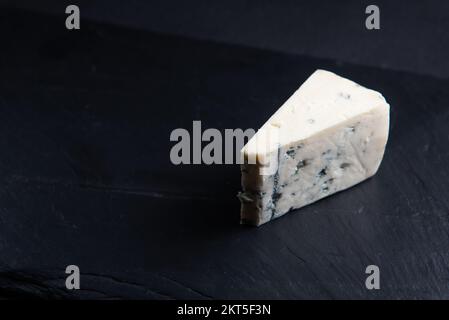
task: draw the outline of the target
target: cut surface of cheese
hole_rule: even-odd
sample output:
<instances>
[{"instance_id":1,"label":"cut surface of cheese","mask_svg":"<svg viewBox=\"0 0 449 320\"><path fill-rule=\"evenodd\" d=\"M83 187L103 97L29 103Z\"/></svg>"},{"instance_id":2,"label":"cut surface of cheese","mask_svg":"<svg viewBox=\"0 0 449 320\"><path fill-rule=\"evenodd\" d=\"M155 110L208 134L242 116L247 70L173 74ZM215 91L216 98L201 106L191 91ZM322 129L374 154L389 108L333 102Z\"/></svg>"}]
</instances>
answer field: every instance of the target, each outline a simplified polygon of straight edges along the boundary
<instances>
[{"instance_id":1,"label":"cut surface of cheese","mask_svg":"<svg viewBox=\"0 0 449 320\"><path fill-rule=\"evenodd\" d=\"M389 133L389 105L380 93L361 86L354 82L327 71L317 69L300 87L270 118L245 145L241 151L244 162L241 166L243 192L238 195L241 202L241 222L247 224L260 225L283 215L288 212L350 187L370 177L376 173L382 160Z\"/></svg>"}]
</instances>

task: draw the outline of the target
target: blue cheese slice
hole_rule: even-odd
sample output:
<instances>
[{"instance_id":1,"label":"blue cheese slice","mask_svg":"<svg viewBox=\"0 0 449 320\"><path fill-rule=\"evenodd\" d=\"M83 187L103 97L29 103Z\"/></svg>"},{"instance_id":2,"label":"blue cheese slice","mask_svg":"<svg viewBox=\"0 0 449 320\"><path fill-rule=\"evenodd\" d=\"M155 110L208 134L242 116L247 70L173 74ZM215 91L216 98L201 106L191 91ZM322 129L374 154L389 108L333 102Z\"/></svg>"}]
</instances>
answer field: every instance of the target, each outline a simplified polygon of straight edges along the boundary
<instances>
[{"instance_id":1,"label":"blue cheese slice","mask_svg":"<svg viewBox=\"0 0 449 320\"><path fill-rule=\"evenodd\" d=\"M244 162L241 166L243 192L238 194L241 201L241 222L258 226L281 216L290 211L304 206L337 192L348 188L374 175L378 169L383 156L388 137L389 127L389 105L380 93L366 88L328 71L316 70L258 131L241 150L241 155Z\"/></svg>"}]
</instances>

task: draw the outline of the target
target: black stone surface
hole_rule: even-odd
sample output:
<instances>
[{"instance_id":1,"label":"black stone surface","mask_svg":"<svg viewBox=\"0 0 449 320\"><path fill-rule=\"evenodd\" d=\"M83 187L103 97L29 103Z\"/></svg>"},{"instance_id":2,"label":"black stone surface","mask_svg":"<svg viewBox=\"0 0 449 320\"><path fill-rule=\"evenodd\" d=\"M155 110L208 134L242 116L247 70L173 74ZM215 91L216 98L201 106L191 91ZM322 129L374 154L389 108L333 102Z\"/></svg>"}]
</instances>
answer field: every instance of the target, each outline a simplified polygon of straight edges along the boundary
<instances>
[{"instance_id":1,"label":"black stone surface","mask_svg":"<svg viewBox=\"0 0 449 320\"><path fill-rule=\"evenodd\" d=\"M309 298L449 298L449 168L449 82L412 74L349 65L330 61L188 39L84 22L81 31L69 31L64 28L64 17L52 17L2 8L0 16L0 297L141 298L161 299L184 298L300 299ZM235 195L239 189L240 173L237 165L173 166L169 160L170 132L177 127L191 128L193 120L201 120L204 128L258 128L294 90L317 68L328 69L384 94L391 106L391 131L385 158L377 175L362 184L287 215L259 228L239 226L239 203ZM81 291L65 290L65 266L77 264L81 271ZM365 287L365 267L371 264L379 265L381 273L381 290L368 291Z\"/></svg>"}]
</instances>

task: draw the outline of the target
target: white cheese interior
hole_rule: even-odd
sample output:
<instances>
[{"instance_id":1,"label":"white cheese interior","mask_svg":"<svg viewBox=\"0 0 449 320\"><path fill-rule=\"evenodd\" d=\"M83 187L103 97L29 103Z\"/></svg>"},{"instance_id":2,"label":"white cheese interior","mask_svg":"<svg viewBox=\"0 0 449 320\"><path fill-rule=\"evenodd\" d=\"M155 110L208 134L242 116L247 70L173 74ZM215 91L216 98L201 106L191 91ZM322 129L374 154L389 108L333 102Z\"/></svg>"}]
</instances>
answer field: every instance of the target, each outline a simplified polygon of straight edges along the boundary
<instances>
[{"instance_id":1,"label":"white cheese interior","mask_svg":"<svg viewBox=\"0 0 449 320\"><path fill-rule=\"evenodd\" d=\"M299 208L354 185L375 174L381 162L388 137L389 125L389 105L380 93L363 87L349 80L327 71L317 70L306 81L277 111L262 127L241 151L246 161L241 167L243 192L238 195L242 203L241 212L242 223L259 225L278 217L293 209Z\"/></svg>"}]
</instances>

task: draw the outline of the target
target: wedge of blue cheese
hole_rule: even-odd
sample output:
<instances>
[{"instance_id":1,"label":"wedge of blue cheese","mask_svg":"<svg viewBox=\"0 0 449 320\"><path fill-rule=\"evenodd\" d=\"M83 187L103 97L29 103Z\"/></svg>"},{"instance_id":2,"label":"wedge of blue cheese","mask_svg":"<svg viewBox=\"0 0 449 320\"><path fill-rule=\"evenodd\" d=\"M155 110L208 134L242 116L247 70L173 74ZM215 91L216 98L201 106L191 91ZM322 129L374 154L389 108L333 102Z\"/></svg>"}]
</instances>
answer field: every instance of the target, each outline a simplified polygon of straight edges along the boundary
<instances>
[{"instance_id":1,"label":"wedge of blue cheese","mask_svg":"<svg viewBox=\"0 0 449 320\"><path fill-rule=\"evenodd\" d=\"M389 133L389 105L380 93L361 86L354 82L327 71L317 69L300 87L271 117L256 133L240 151L245 163L241 165L243 191L238 195L241 201L241 223L258 226L281 216L290 211L304 206L337 192L348 188L370 177L376 173L382 160Z\"/></svg>"}]
</instances>

